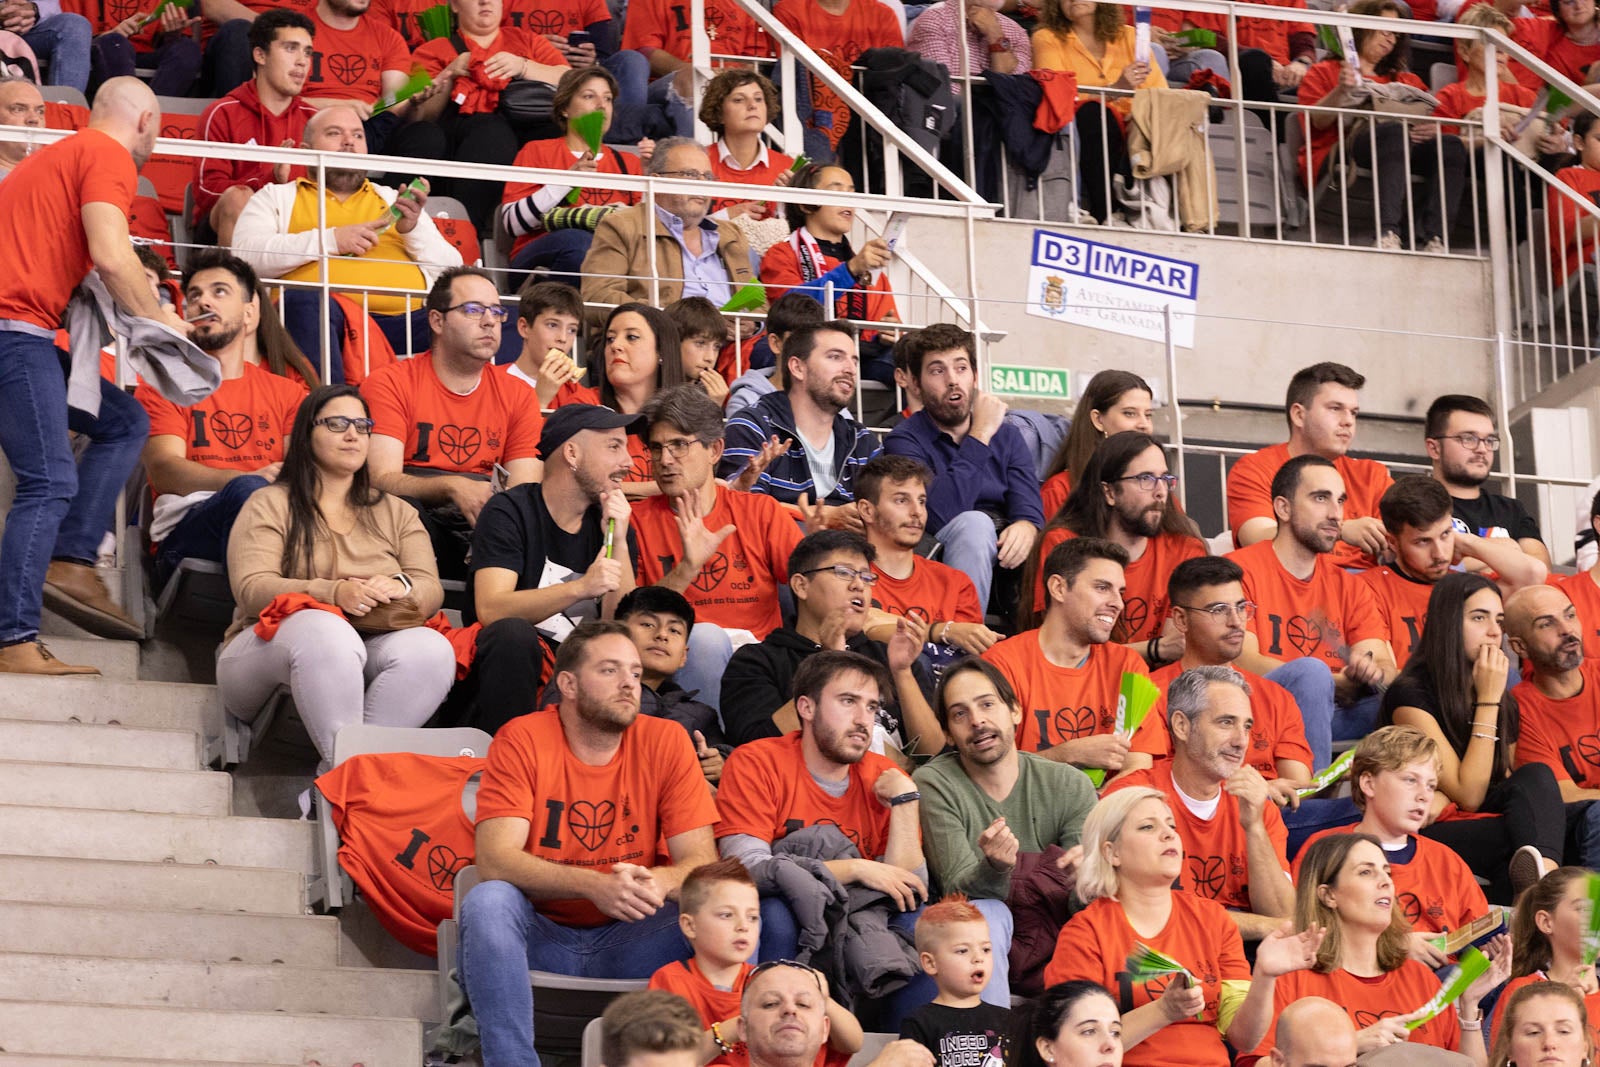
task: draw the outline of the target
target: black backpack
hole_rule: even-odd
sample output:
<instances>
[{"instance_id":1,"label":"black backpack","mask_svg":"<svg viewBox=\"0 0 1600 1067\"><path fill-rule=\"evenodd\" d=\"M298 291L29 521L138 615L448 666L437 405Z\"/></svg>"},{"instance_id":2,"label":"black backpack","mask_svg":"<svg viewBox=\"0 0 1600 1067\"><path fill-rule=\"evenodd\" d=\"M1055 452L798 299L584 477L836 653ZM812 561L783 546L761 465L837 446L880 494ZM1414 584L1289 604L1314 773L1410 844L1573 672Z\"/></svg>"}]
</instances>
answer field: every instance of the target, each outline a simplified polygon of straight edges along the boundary
<instances>
[{"instance_id":1,"label":"black backpack","mask_svg":"<svg viewBox=\"0 0 1600 1067\"><path fill-rule=\"evenodd\" d=\"M943 65L908 49L890 47L869 49L858 58L856 65L865 68L860 75L860 87L864 96L896 126L910 134L919 145L932 154L937 155L940 143L954 127L957 117L956 104L951 90L949 73ZM881 160L881 142L876 149L876 159Z\"/></svg>"}]
</instances>

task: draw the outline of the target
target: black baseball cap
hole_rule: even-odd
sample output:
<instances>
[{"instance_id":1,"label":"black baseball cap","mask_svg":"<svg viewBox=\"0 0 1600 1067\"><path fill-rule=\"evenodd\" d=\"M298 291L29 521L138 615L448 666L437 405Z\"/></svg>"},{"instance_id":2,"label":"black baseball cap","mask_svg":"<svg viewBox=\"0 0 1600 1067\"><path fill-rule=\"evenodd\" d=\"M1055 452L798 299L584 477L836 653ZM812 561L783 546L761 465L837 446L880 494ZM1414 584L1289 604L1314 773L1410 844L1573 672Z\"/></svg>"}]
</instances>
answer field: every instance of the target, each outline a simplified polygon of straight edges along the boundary
<instances>
[{"instance_id":1,"label":"black baseball cap","mask_svg":"<svg viewBox=\"0 0 1600 1067\"><path fill-rule=\"evenodd\" d=\"M545 419L537 451L539 460L547 459L575 434L583 430L607 430L622 428L636 434L641 430L646 420L644 415L619 413L603 406L588 404L565 404L555 410Z\"/></svg>"}]
</instances>

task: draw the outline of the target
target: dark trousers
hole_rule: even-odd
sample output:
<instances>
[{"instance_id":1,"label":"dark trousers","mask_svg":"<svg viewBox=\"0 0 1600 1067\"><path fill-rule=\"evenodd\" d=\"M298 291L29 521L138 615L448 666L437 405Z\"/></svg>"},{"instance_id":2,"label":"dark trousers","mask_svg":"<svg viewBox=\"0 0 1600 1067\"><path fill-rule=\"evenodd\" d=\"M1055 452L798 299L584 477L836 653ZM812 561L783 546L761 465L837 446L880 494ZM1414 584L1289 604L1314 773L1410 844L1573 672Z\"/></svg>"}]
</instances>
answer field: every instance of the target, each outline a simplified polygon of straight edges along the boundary
<instances>
[{"instance_id":1,"label":"dark trousers","mask_svg":"<svg viewBox=\"0 0 1600 1067\"><path fill-rule=\"evenodd\" d=\"M1496 819L1465 819L1434 823L1422 831L1423 835L1457 851L1475 874L1490 881L1486 893L1494 903L1512 903L1508 864L1511 854L1524 845L1534 845L1542 855L1560 864L1563 860L1567 833L1567 814L1553 773L1545 764L1533 763L1522 766L1490 788L1478 812L1501 816Z\"/></svg>"},{"instance_id":2,"label":"dark trousers","mask_svg":"<svg viewBox=\"0 0 1600 1067\"><path fill-rule=\"evenodd\" d=\"M447 703L450 725L472 726L493 735L510 720L539 709L539 698L545 682L543 641L532 622L519 618L507 618L485 625L478 635L472 667L466 678L456 684Z\"/></svg>"},{"instance_id":3,"label":"dark trousers","mask_svg":"<svg viewBox=\"0 0 1600 1067\"><path fill-rule=\"evenodd\" d=\"M1419 245L1446 234L1463 192L1467 165L1467 151L1458 136L1442 135L1409 145L1408 127L1398 122L1378 122L1375 129L1358 131L1347 146L1350 159L1373 170L1377 199L1378 233L1395 232L1405 238L1409 190L1410 198L1412 240ZM1412 186L1412 177L1420 178L1420 186ZM1338 163L1337 148L1330 159Z\"/></svg>"},{"instance_id":4,"label":"dark trousers","mask_svg":"<svg viewBox=\"0 0 1600 1067\"><path fill-rule=\"evenodd\" d=\"M199 44L184 32L159 35L154 51L139 52L128 38L112 31L95 37L91 45L91 84L94 88L113 77L134 76L139 68L152 69L154 74L149 83L151 90L159 96L186 96L194 87L202 66L202 52Z\"/></svg>"},{"instance_id":5,"label":"dark trousers","mask_svg":"<svg viewBox=\"0 0 1600 1067\"><path fill-rule=\"evenodd\" d=\"M1132 174L1122 127L1112 110L1097 101L1085 100L1079 103L1074 121L1077 127L1080 177L1080 204L1103 223L1108 220L1115 204L1110 178L1119 174L1131 182Z\"/></svg>"},{"instance_id":6,"label":"dark trousers","mask_svg":"<svg viewBox=\"0 0 1600 1067\"><path fill-rule=\"evenodd\" d=\"M522 142L510 122L497 113L462 115L452 103L438 120L411 123L396 130L390 137L387 152L393 155L427 159L449 159L507 166L512 163ZM491 233L503 190L503 182L471 179L440 179L435 184L435 192L461 200L479 233Z\"/></svg>"},{"instance_id":7,"label":"dark trousers","mask_svg":"<svg viewBox=\"0 0 1600 1067\"><path fill-rule=\"evenodd\" d=\"M197 559L220 563L226 562L229 537L240 510L255 491L271 483L256 474L245 474L231 480L211 497L190 508L161 544L157 558L156 584L164 586L183 559Z\"/></svg>"}]
</instances>

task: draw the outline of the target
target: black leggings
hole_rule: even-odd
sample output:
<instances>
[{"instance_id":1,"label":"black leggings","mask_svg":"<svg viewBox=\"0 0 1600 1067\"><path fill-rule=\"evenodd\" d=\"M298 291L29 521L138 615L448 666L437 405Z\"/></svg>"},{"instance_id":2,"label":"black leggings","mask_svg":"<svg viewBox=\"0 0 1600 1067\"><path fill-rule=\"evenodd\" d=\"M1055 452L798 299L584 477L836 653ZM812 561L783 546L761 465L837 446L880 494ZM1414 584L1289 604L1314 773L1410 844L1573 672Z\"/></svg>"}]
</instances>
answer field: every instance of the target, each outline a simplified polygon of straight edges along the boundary
<instances>
[{"instance_id":1,"label":"black leggings","mask_svg":"<svg viewBox=\"0 0 1600 1067\"><path fill-rule=\"evenodd\" d=\"M511 124L497 112L461 115L452 104L438 120L411 123L397 131L390 138L388 153L426 159L450 159L507 166L512 163L521 144ZM473 179L452 178L436 180L434 192L455 197L462 202L480 233L492 232L494 217L501 201L503 182Z\"/></svg>"},{"instance_id":2,"label":"black leggings","mask_svg":"<svg viewBox=\"0 0 1600 1067\"><path fill-rule=\"evenodd\" d=\"M1541 762L1521 766L1490 788L1478 810L1499 818L1465 819L1437 822L1422 831L1422 835L1454 849L1475 874L1490 881L1486 894L1496 903L1512 903L1508 866L1511 855L1523 845L1534 845L1544 857L1561 864L1567 835L1567 813L1552 770Z\"/></svg>"},{"instance_id":3,"label":"black leggings","mask_svg":"<svg viewBox=\"0 0 1600 1067\"><path fill-rule=\"evenodd\" d=\"M1122 127L1116 116L1102 102L1082 99L1078 106L1075 117L1078 142L1081 204L1100 222L1107 222L1115 203L1109 177L1119 174L1131 182L1132 174Z\"/></svg>"}]
</instances>

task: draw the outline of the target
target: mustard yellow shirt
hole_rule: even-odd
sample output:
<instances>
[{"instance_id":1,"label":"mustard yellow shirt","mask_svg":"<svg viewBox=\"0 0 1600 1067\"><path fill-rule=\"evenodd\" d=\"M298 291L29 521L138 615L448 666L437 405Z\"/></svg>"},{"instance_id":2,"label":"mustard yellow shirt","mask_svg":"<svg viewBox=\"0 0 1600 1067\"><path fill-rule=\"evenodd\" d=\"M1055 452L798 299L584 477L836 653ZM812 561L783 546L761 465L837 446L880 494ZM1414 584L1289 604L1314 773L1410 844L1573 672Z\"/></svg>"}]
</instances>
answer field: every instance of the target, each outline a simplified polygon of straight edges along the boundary
<instances>
[{"instance_id":1,"label":"mustard yellow shirt","mask_svg":"<svg viewBox=\"0 0 1600 1067\"><path fill-rule=\"evenodd\" d=\"M373 248L359 256L329 255L329 283L335 286L397 288L421 292L428 288L423 273L412 259L400 234L391 226ZM331 228L388 217L390 208L368 182L343 200L330 193L325 194L326 226ZM318 229L318 184L303 177L298 181L288 229L290 235ZM378 315L401 314L421 306L423 300L387 293L371 293L368 305L370 313ZM286 280L321 282L320 261L313 260L283 275Z\"/></svg>"},{"instance_id":2,"label":"mustard yellow shirt","mask_svg":"<svg viewBox=\"0 0 1600 1067\"><path fill-rule=\"evenodd\" d=\"M1135 28L1125 25L1117 39L1107 43L1102 57L1097 59L1085 48L1075 33L1071 31L1061 34L1047 28L1040 27L1031 35L1034 68L1075 73L1080 88L1109 86L1117 82L1125 68L1135 61ZM1152 57L1148 76L1139 88L1166 88L1168 82ZM1120 107L1129 107L1125 97Z\"/></svg>"}]
</instances>

